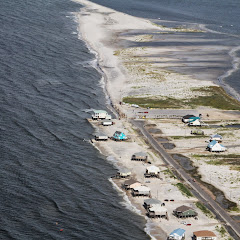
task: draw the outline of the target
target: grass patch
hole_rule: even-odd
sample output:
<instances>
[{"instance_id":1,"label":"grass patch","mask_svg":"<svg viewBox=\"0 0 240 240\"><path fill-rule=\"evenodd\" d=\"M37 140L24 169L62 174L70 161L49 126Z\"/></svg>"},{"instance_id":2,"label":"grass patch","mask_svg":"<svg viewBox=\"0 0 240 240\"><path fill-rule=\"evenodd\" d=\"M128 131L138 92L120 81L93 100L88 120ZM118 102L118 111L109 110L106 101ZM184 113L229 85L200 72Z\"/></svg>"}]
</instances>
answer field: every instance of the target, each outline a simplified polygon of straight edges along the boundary
<instances>
[{"instance_id":1,"label":"grass patch","mask_svg":"<svg viewBox=\"0 0 240 240\"><path fill-rule=\"evenodd\" d=\"M216 231L218 231L220 233L221 237L224 237L225 236L227 232L223 226L220 227L218 226L215 227Z\"/></svg>"},{"instance_id":2,"label":"grass patch","mask_svg":"<svg viewBox=\"0 0 240 240\"><path fill-rule=\"evenodd\" d=\"M195 203L196 206L207 216L211 218L213 218L214 217L211 211L206 207L205 206L205 205L198 201L198 202Z\"/></svg>"},{"instance_id":3,"label":"grass patch","mask_svg":"<svg viewBox=\"0 0 240 240\"><path fill-rule=\"evenodd\" d=\"M205 106L212 107L217 109L226 110L240 110L240 103L232 97L227 95L223 88L219 87L211 86L212 87L193 89L193 91L202 92L205 96L198 96L190 99L182 100L182 101L178 99L172 98L159 99L147 97L127 97L123 98L123 102L131 104L136 104L142 107L159 108L165 109L168 108L184 108L188 107L195 108L199 106Z\"/></svg>"},{"instance_id":4,"label":"grass patch","mask_svg":"<svg viewBox=\"0 0 240 240\"><path fill-rule=\"evenodd\" d=\"M184 195L188 197L193 197L193 195L190 191L185 185L181 183L177 183L175 186L179 187L178 188L182 193Z\"/></svg>"},{"instance_id":5,"label":"grass patch","mask_svg":"<svg viewBox=\"0 0 240 240\"><path fill-rule=\"evenodd\" d=\"M164 174L165 175L169 175L170 178L172 178L176 179L177 178L173 173L171 170L167 169L162 171Z\"/></svg>"},{"instance_id":6,"label":"grass patch","mask_svg":"<svg viewBox=\"0 0 240 240\"><path fill-rule=\"evenodd\" d=\"M197 106L208 106L219 109L226 110L240 110L240 103L235 99L227 94L222 87L212 86L211 87L194 89L193 91L202 92L206 94L206 96L199 96L195 98L190 99L187 103L190 105Z\"/></svg>"},{"instance_id":7,"label":"grass patch","mask_svg":"<svg viewBox=\"0 0 240 240\"><path fill-rule=\"evenodd\" d=\"M185 106L180 103L180 102L173 98L161 99L156 99L150 98L144 97L146 98L128 97L124 97L123 100L123 102L131 104L136 104L140 106L140 107L159 108L163 108L161 109L168 108L182 108Z\"/></svg>"},{"instance_id":8,"label":"grass patch","mask_svg":"<svg viewBox=\"0 0 240 240\"><path fill-rule=\"evenodd\" d=\"M190 136L170 136L170 138L178 140L176 139L186 139L201 138L206 138L206 135L194 135Z\"/></svg>"}]
</instances>

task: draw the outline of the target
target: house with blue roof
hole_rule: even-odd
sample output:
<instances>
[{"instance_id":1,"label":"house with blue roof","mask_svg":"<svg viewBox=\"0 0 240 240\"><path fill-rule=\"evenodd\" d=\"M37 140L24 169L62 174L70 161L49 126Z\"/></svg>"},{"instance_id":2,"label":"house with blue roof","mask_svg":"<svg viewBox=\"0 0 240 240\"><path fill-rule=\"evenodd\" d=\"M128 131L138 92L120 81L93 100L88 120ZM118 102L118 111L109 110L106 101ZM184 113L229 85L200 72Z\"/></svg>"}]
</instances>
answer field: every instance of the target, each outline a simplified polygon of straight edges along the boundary
<instances>
[{"instance_id":1,"label":"house with blue roof","mask_svg":"<svg viewBox=\"0 0 240 240\"><path fill-rule=\"evenodd\" d=\"M168 240L181 240L185 239L185 232L187 232L183 229L179 228L177 230L176 228L173 232L172 231L168 237Z\"/></svg>"},{"instance_id":2,"label":"house with blue roof","mask_svg":"<svg viewBox=\"0 0 240 240\"><path fill-rule=\"evenodd\" d=\"M122 141L127 139L127 137L123 132L117 131L113 134L113 138L112 136L113 140L118 141Z\"/></svg>"},{"instance_id":3,"label":"house with blue roof","mask_svg":"<svg viewBox=\"0 0 240 240\"><path fill-rule=\"evenodd\" d=\"M219 141L214 140L212 141L208 144L206 149L210 151L211 152L223 152L227 150L228 149L221 144L217 142Z\"/></svg>"}]
</instances>

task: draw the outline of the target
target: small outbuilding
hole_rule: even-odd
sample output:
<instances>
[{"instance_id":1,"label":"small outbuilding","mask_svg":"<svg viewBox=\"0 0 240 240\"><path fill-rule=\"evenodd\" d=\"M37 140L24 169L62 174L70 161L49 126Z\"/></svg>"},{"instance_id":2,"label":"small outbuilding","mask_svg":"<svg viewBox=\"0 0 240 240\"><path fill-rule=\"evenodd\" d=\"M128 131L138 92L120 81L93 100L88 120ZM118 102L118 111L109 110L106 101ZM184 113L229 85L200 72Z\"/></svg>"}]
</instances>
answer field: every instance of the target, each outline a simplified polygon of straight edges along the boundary
<instances>
[{"instance_id":1,"label":"small outbuilding","mask_svg":"<svg viewBox=\"0 0 240 240\"><path fill-rule=\"evenodd\" d=\"M174 210L173 213L176 217L181 218L196 217L198 215L196 211L190 207L183 205L179 207Z\"/></svg>"},{"instance_id":2,"label":"small outbuilding","mask_svg":"<svg viewBox=\"0 0 240 240\"><path fill-rule=\"evenodd\" d=\"M167 209L164 207L160 205L155 205L151 207L148 210L148 217L155 218L161 218L163 217L167 219L168 218Z\"/></svg>"},{"instance_id":3,"label":"small outbuilding","mask_svg":"<svg viewBox=\"0 0 240 240\"><path fill-rule=\"evenodd\" d=\"M119 178L125 178L130 176L131 175L131 171L130 170L126 168L121 168L123 169L118 170L116 177Z\"/></svg>"},{"instance_id":4,"label":"small outbuilding","mask_svg":"<svg viewBox=\"0 0 240 240\"><path fill-rule=\"evenodd\" d=\"M150 188L146 187L148 186L141 185L141 186L134 187L132 190L132 194L134 197L137 196L150 196Z\"/></svg>"},{"instance_id":5,"label":"small outbuilding","mask_svg":"<svg viewBox=\"0 0 240 240\"><path fill-rule=\"evenodd\" d=\"M148 198L150 199L146 199L145 198L144 203L143 205L145 209L151 208L152 207L156 205L162 206L162 202L160 200L152 198Z\"/></svg>"},{"instance_id":6,"label":"small outbuilding","mask_svg":"<svg viewBox=\"0 0 240 240\"><path fill-rule=\"evenodd\" d=\"M113 121L108 119L104 119L106 120L102 120L102 125L105 126L109 126L113 125Z\"/></svg>"},{"instance_id":7,"label":"small outbuilding","mask_svg":"<svg viewBox=\"0 0 240 240\"><path fill-rule=\"evenodd\" d=\"M214 140L220 142L224 141L223 140L223 137L222 136L218 134L215 134L210 136L210 141L209 139L210 142Z\"/></svg>"},{"instance_id":8,"label":"small outbuilding","mask_svg":"<svg viewBox=\"0 0 240 240\"><path fill-rule=\"evenodd\" d=\"M172 232L169 234L168 239L169 240L181 240L185 239L185 232L187 232L183 229L179 228L177 229L176 229Z\"/></svg>"},{"instance_id":9,"label":"small outbuilding","mask_svg":"<svg viewBox=\"0 0 240 240\"><path fill-rule=\"evenodd\" d=\"M228 149L221 144L217 142L219 141L213 140L207 145L206 149L210 151L211 152L223 152L227 150Z\"/></svg>"},{"instance_id":10,"label":"small outbuilding","mask_svg":"<svg viewBox=\"0 0 240 240\"><path fill-rule=\"evenodd\" d=\"M195 240L217 240L217 235L216 237L215 233L212 232L207 230L201 230L203 231L199 231L193 232L193 236L192 239Z\"/></svg>"},{"instance_id":11,"label":"small outbuilding","mask_svg":"<svg viewBox=\"0 0 240 240\"><path fill-rule=\"evenodd\" d=\"M122 141L127 140L127 136L122 132L118 131L116 131L113 136L112 139L116 141Z\"/></svg>"},{"instance_id":12,"label":"small outbuilding","mask_svg":"<svg viewBox=\"0 0 240 240\"><path fill-rule=\"evenodd\" d=\"M147 166L146 173L143 175L146 177L155 177L159 178L160 173L160 169L157 167L153 165L152 165L148 167Z\"/></svg>"},{"instance_id":13,"label":"small outbuilding","mask_svg":"<svg viewBox=\"0 0 240 240\"><path fill-rule=\"evenodd\" d=\"M147 161L148 157L148 154L144 152L136 152L138 153L134 153L132 156L131 160L138 161Z\"/></svg>"}]
</instances>

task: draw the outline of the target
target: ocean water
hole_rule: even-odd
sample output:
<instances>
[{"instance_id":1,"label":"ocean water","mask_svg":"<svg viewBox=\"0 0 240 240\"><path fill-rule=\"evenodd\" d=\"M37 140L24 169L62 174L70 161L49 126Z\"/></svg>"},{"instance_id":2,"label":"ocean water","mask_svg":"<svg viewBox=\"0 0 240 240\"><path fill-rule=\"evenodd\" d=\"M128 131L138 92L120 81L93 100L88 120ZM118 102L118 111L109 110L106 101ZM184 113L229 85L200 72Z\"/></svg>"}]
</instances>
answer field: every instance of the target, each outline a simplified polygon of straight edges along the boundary
<instances>
[{"instance_id":1,"label":"ocean water","mask_svg":"<svg viewBox=\"0 0 240 240\"><path fill-rule=\"evenodd\" d=\"M1 185L0 198L0 239L4 240L13 239L110 239L147 239L144 229L145 220L136 213L123 199L123 193L117 191L108 178L116 173L115 167L102 156L87 140L91 138L94 130L86 120L90 115L89 109L106 109L106 98L103 92L101 80L102 76L95 68L95 56L78 37L77 26L72 12L79 11L80 5L68 0L29 0L17 1L1 1L0 8L0 20L1 24L0 33L0 181Z\"/></svg>"}]
</instances>

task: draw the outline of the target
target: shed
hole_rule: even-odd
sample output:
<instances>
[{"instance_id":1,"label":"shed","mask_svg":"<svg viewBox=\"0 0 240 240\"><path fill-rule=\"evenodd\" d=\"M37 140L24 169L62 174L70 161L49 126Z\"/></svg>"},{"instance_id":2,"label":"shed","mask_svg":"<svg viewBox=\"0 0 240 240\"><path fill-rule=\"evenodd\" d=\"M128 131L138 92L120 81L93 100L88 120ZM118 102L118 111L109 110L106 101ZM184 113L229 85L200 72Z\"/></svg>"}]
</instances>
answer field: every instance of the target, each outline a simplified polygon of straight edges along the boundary
<instances>
[{"instance_id":1,"label":"shed","mask_svg":"<svg viewBox=\"0 0 240 240\"><path fill-rule=\"evenodd\" d=\"M193 232L193 238L191 239L196 240L217 240L217 236L212 232L207 230L201 230L203 231L199 231Z\"/></svg>"},{"instance_id":2,"label":"shed","mask_svg":"<svg viewBox=\"0 0 240 240\"><path fill-rule=\"evenodd\" d=\"M131 171L130 170L126 168L121 168L123 169L118 170L117 175L116 177L123 178L125 178L131 175Z\"/></svg>"},{"instance_id":3,"label":"shed","mask_svg":"<svg viewBox=\"0 0 240 240\"><path fill-rule=\"evenodd\" d=\"M168 214L167 215L167 210L166 208L161 206L162 205L156 205L152 206L152 207L148 209L148 216L151 217L156 218L154 217L159 217L159 218L163 217L167 218Z\"/></svg>"},{"instance_id":4,"label":"shed","mask_svg":"<svg viewBox=\"0 0 240 240\"><path fill-rule=\"evenodd\" d=\"M144 205L143 205L145 208L146 209L150 208L156 205L160 205L161 207L162 203L160 200L152 198L148 198L150 199L145 199L144 201Z\"/></svg>"},{"instance_id":5,"label":"shed","mask_svg":"<svg viewBox=\"0 0 240 240\"><path fill-rule=\"evenodd\" d=\"M198 215L197 212L190 207L183 205L179 207L174 210L173 213L176 217L181 218L196 217Z\"/></svg>"},{"instance_id":6,"label":"shed","mask_svg":"<svg viewBox=\"0 0 240 240\"><path fill-rule=\"evenodd\" d=\"M185 239L185 230L180 228L176 229L172 232L170 234L168 238L170 240L181 240Z\"/></svg>"},{"instance_id":7,"label":"shed","mask_svg":"<svg viewBox=\"0 0 240 240\"><path fill-rule=\"evenodd\" d=\"M141 185L141 186L134 187L132 190L132 195L135 196L150 196L150 188L149 188L146 186Z\"/></svg>"},{"instance_id":8,"label":"shed","mask_svg":"<svg viewBox=\"0 0 240 240\"><path fill-rule=\"evenodd\" d=\"M227 148L223 146L223 145L219 143L215 140L213 140L208 144L206 149L210 151L211 152L223 152L227 150Z\"/></svg>"},{"instance_id":9,"label":"shed","mask_svg":"<svg viewBox=\"0 0 240 240\"><path fill-rule=\"evenodd\" d=\"M222 142L223 138L222 136L218 134L215 134L210 136L210 140L208 141L213 141L214 140L220 142Z\"/></svg>"},{"instance_id":10,"label":"shed","mask_svg":"<svg viewBox=\"0 0 240 240\"><path fill-rule=\"evenodd\" d=\"M122 141L127 139L126 135L122 132L118 131L116 131L113 136L112 138L116 141Z\"/></svg>"},{"instance_id":11,"label":"shed","mask_svg":"<svg viewBox=\"0 0 240 240\"><path fill-rule=\"evenodd\" d=\"M147 153L143 152L136 152L138 153L134 153L132 156L131 160L140 161L147 161L148 156Z\"/></svg>"},{"instance_id":12,"label":"shed","mask_svg":"<svg viewBox=\"0 0 240 240\"><path fill-rule=\"evenodd\" d=\"M195 117L195 115L186 115L182 117L182 122L186 123L190 121L188 120L193 117Z\"/></svg>"},{"instance_id":13,"label":"shed","mask_svg":"<svg viewBox=\"0 0 240 240\"><path fill-rule=\"evenodd\" d=\"M148 167L147 167L145 175L145 177L159 177L160 171L161 170L157 167L153 165L152 165Z\"/></svg>"},{"instance_id":14,"label":"shed","mask_svg":"<svg viewBox=\"0 0 240 240\"><path fill-rule=\"evenodd\" d=\"M108 119L104 119L106 120L102 120L102 125L105 126L109 126L113 125L113 121Z\"/></svg>"}]
</instances>

